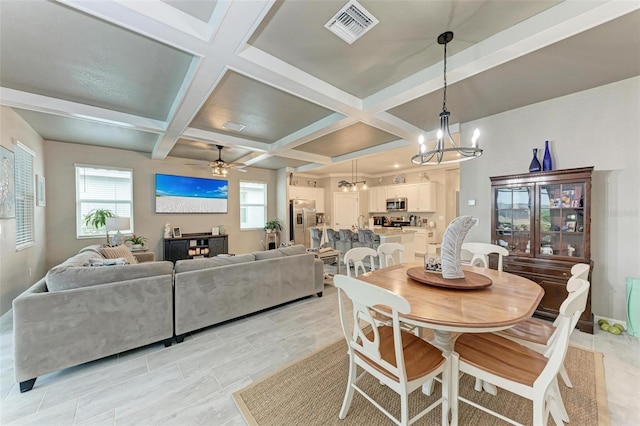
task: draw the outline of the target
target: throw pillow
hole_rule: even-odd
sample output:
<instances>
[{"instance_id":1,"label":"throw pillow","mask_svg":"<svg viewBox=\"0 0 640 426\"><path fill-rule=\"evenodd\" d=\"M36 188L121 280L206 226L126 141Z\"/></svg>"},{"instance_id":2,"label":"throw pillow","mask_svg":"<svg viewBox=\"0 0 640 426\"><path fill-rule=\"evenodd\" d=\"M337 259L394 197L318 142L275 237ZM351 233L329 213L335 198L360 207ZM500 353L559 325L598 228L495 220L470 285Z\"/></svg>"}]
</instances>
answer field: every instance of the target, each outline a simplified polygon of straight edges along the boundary
<instances>
[{"instance_id":1,"label":"throw pillow","mask_svg":"<svg viewBox=\"0 0 640 426\"><path fill-rule=\"evenodd\" d=\"M101 253L106 259L110 259L123 258L131 264L137 264L138 262L129 249L126 245L122 245L114 247L104 247L100 249Z\"/></svg>"}]
</instances>

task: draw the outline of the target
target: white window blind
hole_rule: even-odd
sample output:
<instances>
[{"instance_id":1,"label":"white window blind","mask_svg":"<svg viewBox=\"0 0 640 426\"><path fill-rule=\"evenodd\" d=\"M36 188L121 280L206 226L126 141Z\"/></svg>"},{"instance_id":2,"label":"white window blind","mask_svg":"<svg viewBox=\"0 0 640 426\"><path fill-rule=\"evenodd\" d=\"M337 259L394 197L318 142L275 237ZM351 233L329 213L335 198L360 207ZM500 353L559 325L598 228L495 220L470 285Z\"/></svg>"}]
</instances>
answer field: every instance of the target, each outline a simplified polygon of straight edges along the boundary
<instances>
[{"instance_id":1,"label":"white window blind","mask_svg":"<svg viewBox=\"0 0 640 426\"><path fill-rule=\"evenodd\" d=\"M22 144L18 142L15 147L15 166L14 170L15 192L16 237L16 249L22 249L35 244L34 215L34 207L35 203L34 190L34 177L33 166L35 153Z\"/></svg>"},{"instance_id":2,"label":"white window blind","mask_svg":"<svg viewBox=\"0 0 640 426\"><path fill-rule=\"evenodd\" d=\"M267 184L256 182L246 182L240 181L240 229L257 229L264 228L266 223L267 207Z\"/></svg>"},{"instance_id":3,"label":"white window blind","mask_svg":"<svg viewBox=\"0 0 640 426\"><path fill-rule=\"evenodd\" d=\"M88 237L105 236L107 231L103 228L98 230L84 224L85 217L94 209L107 209L113 212L117 217L130 217L132 229L121 233L129 233L133 231L133 204L132 194L133 190L132 175L132 170L128 169L109 168L101 166L76 165L76 209L77 237Z\"/></svg>"}]
</instances>

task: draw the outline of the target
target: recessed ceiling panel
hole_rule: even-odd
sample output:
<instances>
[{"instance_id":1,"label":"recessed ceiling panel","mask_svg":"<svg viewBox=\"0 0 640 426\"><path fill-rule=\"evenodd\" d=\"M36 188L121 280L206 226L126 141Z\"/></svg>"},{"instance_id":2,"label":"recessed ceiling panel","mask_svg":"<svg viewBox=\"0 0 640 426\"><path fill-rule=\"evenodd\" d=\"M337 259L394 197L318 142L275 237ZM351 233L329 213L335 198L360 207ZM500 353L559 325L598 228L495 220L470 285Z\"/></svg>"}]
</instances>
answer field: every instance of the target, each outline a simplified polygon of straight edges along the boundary
<instances>
[{"instance_id":1,"label":"recessed ceiling panel","mask_svg":"<svg viewBox=\"0 0 640 426\"><path fill-rule=\"evenodd\" d=\"M90 145L129 150L147 153L151 153L160 135L156 134L79 119L54 115L19 109L14 109L43 139L57 141Z\"/></svg>"},{"instance_id":2,"label":"recessed ceiling panel","mask_svg":"<svg viewBox=\"0 0 640 426\"><path fill-rule=\"evenodd\" d=\"M251 167L264 168L264 169L277 170L288 167L294 168L308 164L307 162L288 158L273 156L268 158L257 163L251 165Z\"/></svg>"},{"instance_id":3,"label":"recessed ceiling panel","mask_svg":"<svg viewBox=\"0 0 640 426\"><path fill-rule=\"evenodd\" d=\"M219 152L215 144L184 139L180 138L169 154L171 156L184 158L209 162L216 160ZM232 163L236 161L240 158L250 153L251 151L235 147L224 146L221 153L222 159L228 163Z\"/></svg>"},{"instance_id":4,"label":"recessed ceiling panel","mask_svg":"<svg viewBox=\"0 0 640 426\"><path fill-rule=\"evenodd\" d=\"M162 0L163 2L168 4L175 8L180 10L204 22L209 22L217 3L217 0L209 0L205 1L201 0Z\"/></svg>"},{"instance_id":5,"label":"recessed ceiling panel","mask_svg":"<svg viewBox=\"0 0 640 426\"><path fill-rule=\"evenodd\" d=\"M454 54L542 11L555 5L560 1L518 1L515 7L513 2L497 1L395 1L361 0L360 3L381 22L351 46L324 28L324 24L345 4L346 1L286 1L277 3L250 40L250 44L284 61L349 93L362 98L372 94L442 60L442 50L436 41L438 34L448 30L454 31L455 38L448 48L450 54Z\"/></svg>"},{"instance_id":6,"label":"recessed ceiling panel","mask_svg":"<svg viewBox=\"0 0 640 426\"><path fill-rule=\"evenodd\" d=\"M0 75L0 84L4 87L137 115L159 120L166 120L192 60L191 55L112 24L51 1L2 1L2 12L0 16L0 56L2 60L2 71Z\"/></svg>"},{"instance_id":7,"label":"recessed ceiling panel","mask_svg":"<svg viewBox=\"0 0 640 426\"><path fill-rule=\"evenodd\" d=\"M189 126L205 130L213 130L264 142L272 143L333 113L332 111L237 73L229 71L225 75ZM240 132L227 131L224 126L224 122L232 122L247 126Z\"/></svg>"},{"instance_id":8,"label":"recessed ceiling panel","mask_svg":"<svg viewBox=\"0 0 640 426\"><path fill-rule=\"evenodd\" d=\"M333 157L372 147L399 139L397 136L378 129L363 123L356 123L297 147L296 149L302 151L310 153Z\"/></svg>"},{"instance_id":9,"label":"recessed ceiling panel","mask_svg":"<svg viewBox=\"0 0 640 426\"><path fill-rule=\"evenodd\" d=\"M464 80L448 87L447 94L447 108L451 113L450 123L467 122L517 108L611 83L640 75L640 12L634 12L601 25ZM392 109L390 113L418 127L428 130L437 129L439 114L442 108L442 89Z\"/></svg>"}]
</instances>

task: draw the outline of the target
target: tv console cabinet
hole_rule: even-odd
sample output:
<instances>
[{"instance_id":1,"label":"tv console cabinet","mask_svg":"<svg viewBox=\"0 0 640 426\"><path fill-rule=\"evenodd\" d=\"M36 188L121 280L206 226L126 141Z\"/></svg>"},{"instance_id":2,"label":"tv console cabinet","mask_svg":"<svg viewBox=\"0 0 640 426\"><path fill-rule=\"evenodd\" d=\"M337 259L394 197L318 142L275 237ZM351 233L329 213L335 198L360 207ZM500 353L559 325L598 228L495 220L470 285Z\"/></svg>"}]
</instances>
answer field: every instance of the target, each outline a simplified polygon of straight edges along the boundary
<instances>
[{"instance_id":1,"label":"tv console cabinet","mask_svg":"<svg viewBox=\"0 0 640 426\"><path fill-rule=\"evenodd\" d=\"M213 257L219 254L228 254L228 235L213 235L210 233L194 233L192 234L184 234L180 237L174 238L164 238L164 260L174 262L178 260L206 257Z\"/></svg>"}]
</instances>

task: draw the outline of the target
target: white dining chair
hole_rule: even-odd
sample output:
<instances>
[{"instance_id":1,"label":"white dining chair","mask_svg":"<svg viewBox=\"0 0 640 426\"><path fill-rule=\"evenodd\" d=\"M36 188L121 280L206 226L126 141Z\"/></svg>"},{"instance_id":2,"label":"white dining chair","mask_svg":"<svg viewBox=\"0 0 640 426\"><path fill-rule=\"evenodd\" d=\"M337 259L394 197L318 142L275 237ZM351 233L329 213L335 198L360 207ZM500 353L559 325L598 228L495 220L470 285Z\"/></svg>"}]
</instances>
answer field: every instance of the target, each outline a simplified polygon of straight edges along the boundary
<instances>
[{"instance_id":1,"label":"white dining chair","mask_svg":"<svg viewBox=\"0 0 640 426\"><path fill-rule=\"evenodd\" d=\"M533 401L533 425L545 425L550 412L557 425L563 425L563 421L569 421L564 407L557 382L557 376L564 360L568 347L572 322L579 316L588 296L589 282L576 277L574 284L576 288L561 305L558 321L550 347L546 356L494 333L469 333L461 335L457 340L452 355L452 397L451 406L453 419L457 418L459 400L504 420L504 416L459 395L459 373L466 373Z\"/></svg>"},{"instance_id":2,"label":"white dining chair","mask_svg":"<svg viewBox=\"0 0 640 426\"><path fill-rule=\"evenodd\" d=\"M503 271L503 257L509 255L509 251L505 248L497 245L485 243L471 242L467 243L463 243L461 248L473 254L470 263L473 266L479 266L485 268L489 268L489 260L488 255L494 253L498 254L498 271Z\"/></svg>"},{"instance_id":3,"label":"white dining chair","mask_svg":"<svg viewBox=\"0 0 640 426\"><path fill-rule=\"evenodd\" d=\"M496 333L504 337L513 340L538 352L543 354L547 353L551 344L551 340L557 327L559 321L559 317L551 324L547 321L531 318L512 327ZM569 296L578 289L576 282L577 279L587 280L591 266L587 264L575 264L571 270L572 276L568 281L566 287ZM573 386L569 378L565 366L561 365L560 374L566 386L572 388ZM571 333L575 328L580 316L585 309L587 300L585 299L585 304L580 307L580 314L572 319L571 328Z\"/></svg>"},{"instance_id":4,"label":"white dining chair","mask_svg":"<svg viewBox=\"0 0 640 426\"><path fill-rule=\"evenodd\" d=\"M448 424L449 404L447 399L450 373L449 360L440 350L416 336L400 329L399 314L408 314L411 310L410 303L402 296L351 277L339 275L334 278L334 283L338 290L340 319L344 335L348 342L349 368L347 388L339 415L339 419L345 419L352 402L355 390L359 393L398 425L409 425L439 406L442 408L441 421L443 425ZM376 378L379 382L400 395L400 418L396 418L363 390L357 383L368 374ZM432 379L439 374L443 375L442 393L438 399L413 417L409 419L408 396L428 380ZM392 326L378 326L370 313L374 306L387 306L392 312L384 313ZM349 322L347 318L347 310L342 292L351 300L353 308L353 318ZM364 371L357 376L357 366ZM357 400L360 405L364 400Z\"/></svg>"},{"instance_id":5,"label":"white dining chair","mask_svg":"<svg viewBox=\"0 0 640 426\"><path fill-rule=\"evenodd\" d=\"M358 270L361 269L362 273L368 272L367 271L364 264L364 260L369 257L370 270L375 270L375 259L377 256L376 250L366 247L357 247L349 250L344 254L343 260L346 267L347 276L351 277L351 271L350 264L353 264L354 272L354 276L359 275Z\"/></svg>"},{"instance_id":6,"label":"white dining chair","mask_svg":"<svg viewBox=\"0 0 640 426\"><path fill-rule=\"evenodd\" d=\"M377 247L377 251L379 259L380 264L380 268L382 268L396 264L394 256L397 252L398 259L398 263L402 263L402 255L405 249L403 244L398 243L384 243Z\"/></svg>"}]
</instances>

